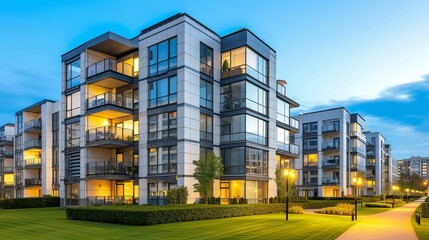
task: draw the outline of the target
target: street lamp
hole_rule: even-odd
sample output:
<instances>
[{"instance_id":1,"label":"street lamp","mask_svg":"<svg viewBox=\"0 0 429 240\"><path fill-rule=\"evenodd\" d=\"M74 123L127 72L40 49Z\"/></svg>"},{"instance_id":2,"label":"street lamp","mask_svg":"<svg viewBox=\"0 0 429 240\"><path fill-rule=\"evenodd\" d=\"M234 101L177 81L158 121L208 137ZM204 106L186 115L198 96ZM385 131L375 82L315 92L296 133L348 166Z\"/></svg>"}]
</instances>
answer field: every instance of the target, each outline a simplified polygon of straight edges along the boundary
<instances>
[{"instance_id":1,"label":"street lamp","mask_svg":"<svg viewBox=\"0 0 429 240\"><path fill-rule=\"evenodd\" d=\"M406 203L408 203L409 194L410 190L408 187L406 190L405 188L406 194Z\"/></svg>"},{"instance_id":2,"label":"street lamp","mask_svg":"<svg viewBox=\"0 0 429 240\"><path fill-rule=\"evenodd\" d=\"M393 185L392 188L393 192L393 196L391 197L393 197L393 201L392 208L396 207L395 206L395 190L399 190L399 186L395 185Z\"/></svg>"},{"instance_id":3,"label":"street lamp","mask_svg":"<svg viewBox=\"0 0 429 240\"><path fill-rule=\"evenodd\" d=\"M357 212L358 214L357 207L357 187L362 184L362 179L360 178L354 177L352 180L355 190L354 192L355 196L355 220L357 220Z\"/></svg>"},{"instance_id":4,"label":"street lamp","mask_svg":"<svg viewBox=\"0 0 429 240\"><path fill-rule=\"evenodd\" d=\"M289 178L292 178L292 180L295 176L294 170L292 169L284 169L284 174L286 178L286 221L288 221L288 216L289 194L288 188L289 186Z\"/></svg>"}]
</instances>

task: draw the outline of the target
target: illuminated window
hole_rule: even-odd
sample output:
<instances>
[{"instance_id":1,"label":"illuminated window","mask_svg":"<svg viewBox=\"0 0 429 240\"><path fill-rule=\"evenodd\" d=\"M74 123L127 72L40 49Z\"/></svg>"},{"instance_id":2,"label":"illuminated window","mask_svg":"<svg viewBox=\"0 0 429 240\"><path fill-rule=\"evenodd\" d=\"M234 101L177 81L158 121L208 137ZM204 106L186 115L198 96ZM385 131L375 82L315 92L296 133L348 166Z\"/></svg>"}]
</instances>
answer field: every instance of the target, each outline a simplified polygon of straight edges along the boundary
<instances>
[{"instance_id":1,"label":"illuminated window","mask_svg":"<svg viewBox=\"0 0 429 240\"><path fill-rule=\"evenodd\" d=\"M318 165L318 154L307 154L305 155L304 156L304 166L307 167L317 167Z\"/></svg>"}]
</instances>

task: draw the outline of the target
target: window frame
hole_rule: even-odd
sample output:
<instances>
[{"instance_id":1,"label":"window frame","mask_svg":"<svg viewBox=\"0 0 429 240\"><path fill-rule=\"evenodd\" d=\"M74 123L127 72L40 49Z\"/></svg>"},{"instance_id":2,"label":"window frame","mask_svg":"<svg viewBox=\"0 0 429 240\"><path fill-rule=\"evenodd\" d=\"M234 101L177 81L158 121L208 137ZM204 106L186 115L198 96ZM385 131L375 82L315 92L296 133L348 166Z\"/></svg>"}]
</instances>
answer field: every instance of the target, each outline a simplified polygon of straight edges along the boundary
<instances>
[{"instance_id":1,"label":"window frame","mask_svg":"<svg viewBox=\"0 0 429 240\"><path fill-rule=\"evenodd\" d=\"M210 47L202 42L200 42L200 73L202 73L207 76L212 77L213 77L213 56L213 48ZM208 55L208 51L211 51L211 58L210 60L211 64L207 63L209 62ZM205 62L204 63L202 54L204 54L205 60ZM203 66L205 67L206 71L203 71ZM208 70L209 68L210 70L210 71Z\"/></svg>"},{"instance_id":2,"label":"window frame","mask_svg":"<svg viewBox=\"0 0 429 240\"><path fill-rule=\"evenodd\" d=\"M148 76L151 77L160 75L165 73L177 67L178 45L177 36L175 36L157 43L152 45L148 47ZM163 44L163 43L167 42L167 51L168 55L166 59L160 62L159 59L159 45ZM151 48L155 47L156 45L156 58L155 63L150 64L153 56ZM167 62L167 67L165 71L160 72L159 68L159 64L166 62ZM175 55L172 55L172 48L171 43L175 38ZM151 73L151 69L155 66L157 70L153 73Z\"/></svg>"}]
</instances>

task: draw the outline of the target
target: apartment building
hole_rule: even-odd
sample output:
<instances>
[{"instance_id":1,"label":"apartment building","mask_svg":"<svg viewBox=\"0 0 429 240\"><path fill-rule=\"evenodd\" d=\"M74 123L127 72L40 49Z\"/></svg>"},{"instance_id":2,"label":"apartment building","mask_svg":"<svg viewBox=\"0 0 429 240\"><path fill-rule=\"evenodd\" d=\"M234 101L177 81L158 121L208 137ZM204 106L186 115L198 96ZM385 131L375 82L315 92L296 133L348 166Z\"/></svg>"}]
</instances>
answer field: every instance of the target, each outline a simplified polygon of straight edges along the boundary
<instances>
[{"instance_id":1,"label":"apartment building","mask_svg":"<svg viewBox=\"0 0 429 240\"><path fill-rule=\"evenodd\" d=\"M385 143L386 141L382 134L378 132L365 131L364 134L366 138L366 180L366 191L363 193L368 196L381 195L384 191L384 177L385 162Z\"/></svg>"},{"instance_id":2,"label":"apartment building","mask_svg":"<svg viewBox=\"0 0 429 240\"><path fill-rule=\"evenodd\" d=\"M352 195L355 187L362 193L366 179L366 138L363 132L365 125L365 120L358 114L351 114L343 107L302 114L296 117L301 124L298 134L295 135L295 141L299 146L300 152L296 167L299 173L299 181L297 185L297 189L300 196L309 196L338 197ZM359 179L360 184L355 182Z\"/></svg>"},{"instance_id":3,"label":"apartment building","mask_svg":"<svg viewBox=\"0 0 429 240\"><path fill-rule=\"evenodd\" d=\"M110 32L101 35L62 55L62 94L60 135L66 136L60 140L60 193L62 205L82 205L103 204L117 201L159 205L166 204L167 191L178 186L187 186L189 193L188 203L198 202L199 196L193 189L196 180L192 177L195 168L192 162L200 158L205 159L210 150L223 157L225 169L224 175L220 181L216 181L214 195L222 197L222 203L227 204L233 198L247 198L250 203L265 203L269 197L277 195L275 180L275 167L291 167L299 151L290 133L298 132L299 122L290 116L290 109L299 105L286 96L285 81L276 81L276 52L248 29L242 29L222 37L187 14L178 14L143 30L137 37L129 39Z\"/></svg>"},{"instance_id":4,"label":"apartment building","mask_svg":"<svg viewBox=\"0 0 429 240\"><path fill-rule=\"evenodd\" d=\"M16 116L14 144L15 190L15 198L30 197L36 197L46 195L51 195L58 196L59 191L58 166L58 148L54 151L56 145L58 145L59 134L58 130L59 124L59 102L55 102L50 100L43 100L17 112Z\"/></svg>"},{"instance_id":5,"label":"apartment building","mask_svg":"<svg viewBox=\"0 0 429 240\"><path fill-rule=\"evenodd\" d=\"M384 187L383 193L386 194L391 194L393 193L392 188L393 185L397 184L397 168L396 163L397 163L393 158L391 152L392 154L392 148L390 144L384 144L384 167L383 171Z\"/></svg>"},{"instance_id":6,"label":"apartment building","mask_svg":"<svg viewBox=\"0 0 429 240\"><path fill-rule=\"evenodd\" d=\"M0 126L0 199L9 199L14 197L14 155L13 151L14 131L14 124L8 123Z\"/></svg>"},{"instance_id":7,"label":"apartment building","mask_svg":"<svg viewBox=\"0 0 429 240\"><path fill-rule=\"evenodd\" d=\"M427 157L414 156L407 159L397 160L397 173L398 181L405 181L405 182L409 181L410 177L412 174L416 174L425 179L428 179L428 168L429 158Z\"/></svg>"}]
</instances>

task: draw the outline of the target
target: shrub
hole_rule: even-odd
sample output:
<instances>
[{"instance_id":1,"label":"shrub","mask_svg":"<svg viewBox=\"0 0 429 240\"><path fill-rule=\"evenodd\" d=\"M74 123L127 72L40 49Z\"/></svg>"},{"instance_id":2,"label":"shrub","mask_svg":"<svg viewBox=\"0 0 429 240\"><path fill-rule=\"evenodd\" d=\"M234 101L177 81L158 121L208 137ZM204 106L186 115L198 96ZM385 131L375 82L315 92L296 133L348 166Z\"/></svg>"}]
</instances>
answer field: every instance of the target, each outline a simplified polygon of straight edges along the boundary
<instances>
[{"instance_id":1,"label":"shrub","mask_svg":"<svg viewBox=\"0 0 429 240\"><path fill-rule=\"evenodd\" d=\"M392 208L392 205L391 204L379 203L365 203L365 207L376 208Z\"/></svg>"},{"instance_id":2,"label":"shrub","mask_svg":"<svg viewBox=\"0 0 429 240\"><path fill-rule=\"evenodd\" d=\"M351 215L354 210L354 206L350 204L343 203L339 203L334 207L328 207L324 208L320 211L318 213L326 214L339 215Z\"/></svg>"},{"instance_id":3,"label":"shrub","mask_svg":"<svg viewBox=\"0 0 429 240\"><path fill-rule=\"evenodd\" d=\"M429 202L429 198L428 196L425 200L425 202Z\"/></svg>"},{"instance_id":4,"label":"shrub","mask_svg":"<svg viewBox=\"0 0 429 240\"><path fill-rule=\"evenodd\" d=\"M421 216L424 218L429 218L429 203L425 202L421 204L418 209L421 213Z\"/></svg>"},{"instance_id":5,"label":"shrub","mask_svg":"<svg viewBox=\"0 0 429 240\"><path fill-rule=\"evenodd\" d=\"M239 204L247 204L248 202L246 198L240 198L239 200Z\"/></svg>"},{"instance_id":6,"label":"shrub","mask_svg":"<svg viewBox=\"0 0 429 240\"><path fill-rule=\"evenodd\" d=\"M293 206L289 208L288 212L294 214L302 214L304 213L304 209L302 207L298 206Z\"/></svg>"},{"instance_id":7,"label":"shrub","mask_svg":"<svg viewBox=\"0 0 429 240\"><path fill-rule=\"evenodd\" d=\"M66 209L67 218L71 220L78 220L102 222L135 225L148 225L187 221L234 217L275 213L284 212L285 208L284 204L261 204L239 205L204 205L196 204L194 205L179 205L153 206L149 207L132 205L128 206L113 206L91 207L75 207Z\"/></svg>"},{"instance_id":8,"label":"shrub","mask_svg":"<svg viewBox=\"0 0 429 240\"><path fill-rule=\"evenodd\" d=\"M170 204L185 204L187 203L188 193L187 187L181 186L182 187L174 188L173 188L167 191L167 196L169 205Z\"/></svg>"},{"instance_id":9,"label":"shrub","mask_svg":"<svg viewBox=\"0 0 429 240\"><path fill-rule=\"evenodd\" d=\"M0 208L7 209L29 208L33 208L52 207L59 207L60 205L60 201L59 197L37 197L35 198L24 198L8 199L0 200Z\"/></svg>"}]
</instances>

